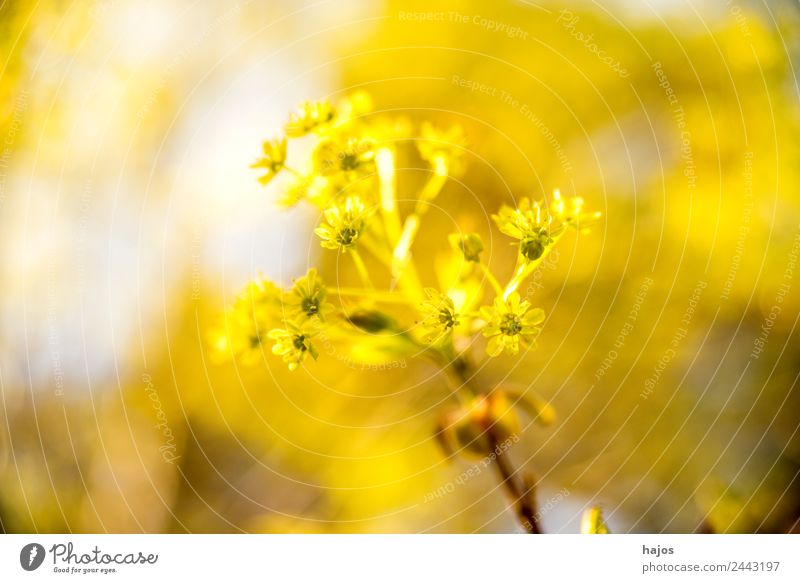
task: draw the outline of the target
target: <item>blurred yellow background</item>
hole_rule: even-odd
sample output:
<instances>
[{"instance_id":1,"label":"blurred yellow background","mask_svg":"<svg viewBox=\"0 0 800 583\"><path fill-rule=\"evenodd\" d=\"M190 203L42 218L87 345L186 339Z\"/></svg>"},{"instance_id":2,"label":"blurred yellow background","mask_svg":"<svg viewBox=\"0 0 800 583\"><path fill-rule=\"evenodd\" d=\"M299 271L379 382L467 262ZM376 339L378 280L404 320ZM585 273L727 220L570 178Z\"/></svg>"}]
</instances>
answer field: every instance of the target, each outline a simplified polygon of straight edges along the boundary
<instances>
[{"instance_id":1,"label":"blurred yellow background","mask_svg":"<svg viewBox=\"0 0 800 583\"><path fill-rule=\"evenodd\" d=\"M577 532L582 509L599 503L613 532L796 532L800 510L798 297L800 237L800 90L797 73L800 15L796 2L477 2L136 2L125 0L68 3L11 1L0 6L2 70L0 81L0 283L0 526L4 532L506 532L519 529L492 474L459 480L470 463L444 460L431 435L448 387L423 361L390 370L363 370L361 364L331 357L290 374L276 357L250 369L214 362L205 334L245 282L260 272L285 285L315 264L332 281L339 267L311 235L317 216L305 209L279 210L248 167L297 102L367 89L379 110L464 126L471 147L470 166L436 201L447 211L428 215L414 249L421 254L440 247L454 220L491 240L493 268L509 271L512 258L488 216L502 204L554 190L583 197L605 217L590 235L569 237L524 292L549 314L537 350L523 360L495 358L480 373L487 385L508 378L550 400L560 416L553 428L526 428L510 455L538 475L542 522L546 532ZM435 279L433 261L422 279Z\"/></svg>"}]
</instances>

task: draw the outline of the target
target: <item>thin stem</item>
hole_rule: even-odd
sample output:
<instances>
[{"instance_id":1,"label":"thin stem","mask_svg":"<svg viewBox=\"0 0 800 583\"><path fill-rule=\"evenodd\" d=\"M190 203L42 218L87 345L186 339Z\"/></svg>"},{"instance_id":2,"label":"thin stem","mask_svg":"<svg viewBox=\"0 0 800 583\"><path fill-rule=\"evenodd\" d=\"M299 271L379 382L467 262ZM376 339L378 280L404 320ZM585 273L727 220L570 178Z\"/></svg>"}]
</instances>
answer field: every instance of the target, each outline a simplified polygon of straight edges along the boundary
<instances>
[{"instance_id":1,"label":"thin stem","mask_svg":"<svg viewBox=\"0 0 800 583\"><path fill-rule=\"evenodd\" d=\"M420 227L422 219L430 207L429 203L436 198L447 181L448 171L447 161L444 156L439 156L433 161L434 173L419 193L414 211L404 221L402 231L394 247L392 265L392 278L410 292L416 295L420 299L424 297L423 289L418 276L415 265L410 260L410 251Z\"/></svg>"},{"instance_id":2,"label":"thin stem","mask_svg":"<svg viewBox=\"0 0 800 583\"><path fill-rule=\"evenodd\" d=\"M422 219L430 207L430 203L437 197L447 180L447 166L445 160L437 157L434 173L420 192L413 213L407 217L403 225L403 230L393 252L396 263L404 265L408 258L408 254L419 229Z\"/></svg>"},{"instance_id":3,"label":"thin stem","mask_svg":"<svg viewBox=\"0 0 800 583\"><path fill-rule=\"evenodd\" d=\"M446 156L440 155L433 160L434 175L433 175L420 193L416 207L416 210L420 210L421 203L427 207L428 205L423 203L428 203L434 200L438 195L446 182L449 170Z\"/></svg>"},{"instance_id":4,"label":"thin stem","mask_svg":"<svg viewBox=\"0 0 800 583\"><path fill-rule=\"evenodd\" d=\"M390 148L380 148L376 153L376 167L379 180L380 206L388 239L391 245L395 245L400 236L400 218L397 210L396 191L396 178L394 154Z\"/></svg>"},{"instance_id":5,"label":"thin stem","mask_svg":"<svg viewBox=\"0 0 800 583\"><path fill-rule=\"evenodd\" d=\"M374 287L366 267L357 249L354 247L349 250L357 270L364 286L370 292L374 292Z\"/></svg>"},{"instance_id":6,"label":"thin stem","mask_svg":"<svg viewBox=\"0 0 800 583\"><path fill-rule=\"evenodd\" d=\"M420 216L416 213L412 213L405 221L402 232L393 252L391 268L392 280L392 285L398 284L421 301L424 297L424 292L415 265L410 259L410 249L420 224Z\"/></svg>"},{"instance_id":7,"label":"thin stem","mask_svg":"<svg viewBox=\"0 0 800 583\"><path fill-rule=\"evenodd\" d=\"M507 285L503 293L503 299L506 300L511 294L515 292L528 276L530 276L544 260L562 237L566 229L563 229L551 235L552 241L545 249L541 256L532 261L525 261L520 254L518 257L518 264L514 275Z\"/></svg>"},{"instance_id":8,"label":"thin stem","mask_svg":"<svg viewBox=\"0 0 800 583\"><path fill-rule=\"evenodd\" d=\"M504 292L497 279L491 272L488 267L484 264L480 262L480 266L484 274L498 297L502 296Z\"/></svg>"},{"instance_id":9,"label":"thin stem","mask_svg":"<svg viewBox=\"0 0 800 583\"><path fill-rule=\"evenodd\" d=\"M381 247L378 241L377 242L369 232L359 239L359 244L364 246L371 254L388 268L391 268L392 260L391 254L388 250Z\"/></svg>"},{"instance_id":10,"label":"thin stem","mask_svg":"<svg viewBox=\"0 0 800 583\"><path fill-rule=\"evenodd\" d=\"M450 382L453 389L452 393L462 406L467 406L470 400L474 397L474 393L465 379L462 370L464 362L459 359L453 360L446 354L438 351L437 356L444 366L447 378Z\"/></svg>"},{"instance_id":11,"label":"thin stem","mask_svg":"<svg viewBox=\"0 0 800 583\"><path fill-rule=\"evenodd\" d=\"M374 300L386 303L393 303L412 304L417 303L403 294L387 291L375 290L371 290L364 288L350 288L336 287L336 294L343 296L352 296L367 297Z\"/></svg>"},{"instance_id":12,"label":"thin stem","mask_svg":"<svg viewBox=\"0 0 800 583\"><path fill-rule=\"evenodd\" d=\"M293 174L295 177L299 178L303 178L302 174L298 171L291 167L284 164L283 168Z\"/></svg>"}]
</instances>

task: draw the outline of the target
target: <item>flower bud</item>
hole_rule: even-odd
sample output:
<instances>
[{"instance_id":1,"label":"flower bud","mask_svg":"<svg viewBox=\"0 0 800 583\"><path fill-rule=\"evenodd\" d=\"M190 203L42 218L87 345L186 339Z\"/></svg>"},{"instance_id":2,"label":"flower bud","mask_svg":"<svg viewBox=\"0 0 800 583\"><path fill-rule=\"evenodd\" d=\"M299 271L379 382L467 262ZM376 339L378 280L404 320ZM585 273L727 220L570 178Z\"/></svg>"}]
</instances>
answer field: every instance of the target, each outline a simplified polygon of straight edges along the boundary
<instances>
[{"instance_id":1,"label":"flower bud","mask_svg":"<svg viewBox=\"0 0 800 583\"><path fill-rule=\"evenodd\" d=\"M601 509L599 507L595 506L584 511L581 522L581 534L609 534L610 532L606 523L603 518Z\"/></svg>"},{"instance_id":2,"label":"flower bud","mask_svg":"<svg viewBox=\"0 0 800 583\"><path fill-rule=\"evenodd\" d=\"M395 332L399 330L396 321L384 313L373 310L358 310L348 315L349 322L358 328L366 332L374 334L384 332Z\"/></svg>"},{"instance_id":3,"label":"flower bud","mask_svg":"<svg viewBox=\"0 0 800 583\"><path fill-rule=\"evenodd\" d=\"M469 233L464 235L458 234L454 234L450 235L450 241L453 247L462 253L466 261L480 263L480 254L484 249L484 245L480 236L476 233Z\"/></svg>"}]
</instances>

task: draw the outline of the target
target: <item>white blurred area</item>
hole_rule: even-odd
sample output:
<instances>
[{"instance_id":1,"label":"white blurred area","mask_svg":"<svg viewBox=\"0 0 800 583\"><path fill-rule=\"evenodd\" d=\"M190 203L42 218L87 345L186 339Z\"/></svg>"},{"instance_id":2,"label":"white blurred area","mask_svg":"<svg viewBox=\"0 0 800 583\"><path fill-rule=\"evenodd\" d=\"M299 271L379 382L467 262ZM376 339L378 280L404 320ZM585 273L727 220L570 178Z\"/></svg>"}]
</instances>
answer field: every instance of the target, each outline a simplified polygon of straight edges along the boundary
<instances>
[{"instance_id":1,"label":"white blurred area","mask_svg":"<svg viewBox=\"0 0 800 583\"><path fill-rule=\"evenodd\" d=\"M334 85L335 63L322 49L344 33L351 38L370 26L356 10L340 3L135 1L105 1L36 7L27 41L17 47L23 57L22 93L16 99L14 131L3 168L3 197L0 201L0 276L4 284L0 307L0 381L5 389L50 390L64 396L116 387L120 376L143 363L123 361L152 339L163 342L172 317L169 296L192 280L192 288L211 290L228 299L248 277L259 271L284 282L305 269L309 245L303 222L278 210L248 165L259 155L261 142L278 132L288 112L302 99L327 94Z\"/></svg>"},{"instance_id":2,"label":"white blurred area","mask_svg":"<svg viewBox=\"0 0 800 583\"><path fill-rule=\"evenodd\" d=\"M242 282L259 271L284 283L304 270L311 252L305 222L276 208L248 166L259 153L261 141L278 132L289 110L305 98L326 95L337 87L338 41L346 41L350 49L384 15L381 3L325 1L216 2L102 0L37 6L26 41L15 48L24 59L26 91L17 98L14 117L17 121L2 179L4 196L0 204L0 276L5 284L0 306L0 379L7 388L24 386L73 391L91 388L90 380L114 381L129 363L117 360L145 342L156 325L162 340L171 315L166 302L174 287L202 274L203 282L192 282L228 298ZM607 9L654 20L683 7L676 0L614 1Z\"/></svg>"}]
</instances>

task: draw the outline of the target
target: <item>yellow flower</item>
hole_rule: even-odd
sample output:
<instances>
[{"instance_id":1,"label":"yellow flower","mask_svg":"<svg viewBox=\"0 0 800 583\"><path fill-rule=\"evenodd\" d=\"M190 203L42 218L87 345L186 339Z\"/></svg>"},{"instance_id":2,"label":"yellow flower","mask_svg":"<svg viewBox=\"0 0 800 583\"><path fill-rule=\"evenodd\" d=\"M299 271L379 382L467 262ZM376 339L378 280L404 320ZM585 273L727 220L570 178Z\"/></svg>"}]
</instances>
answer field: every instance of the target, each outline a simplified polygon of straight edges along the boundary
<instances>
[{"instance_id":1,"label":"yellow flower","mask_svg":"<svg viewBox=\"0 0 800 583\"><path fill-rule=\"evenodd\" d=\"M249 319L238 319L239 314L232 312L226 315L225 325L212 330L211 335L212 346L221 360L234 359L247 366L255 364L261 356L262 352L261 346L263 337L267 331L260 329L256 321Z\"/></svg>"},{"instance_id":2,"label":"yellow flower","mask_svg":"<svg viewBox=\"0 0 800 583\"><path fill-rule=\"evenodd\" d=\"M286 306L302 318L319 318L321 321L327 313L332 309L332 305L326 302L327 290L318 274L316 269L313 268L308 270L307 274L303 277L297 279L294 283L292 291L292 298L286 301Z\"/></svg>"},{"instance_id":3,"label":"yellow flower","mask_svg":"<svg viewBox=\"0 0 800 583\"><path fill-rule=\"evenodd\" d=\"M550 227L552 220L551 216L543 210L538 202L531 203L530 199L523 198L516 209L503 205L496 215L492 215L493 219L503 233L520 240L520 252L527 260L532 261L541 257L548 246L553 243Z\"/></svg>"},{"instance_id":4,"label":"yellow flower","mask_svg":"<svg viewBox=\"0 0 800 583\"><path fill-rule=\"evenodd\" d=\"M252 312L255 317L267 322L270 318L279 318L283 292L280 288L271 281L262 277L259 277L247 283L238 295L234 305L234 309Z\"/></svg>"},{"instance_id":5,"label":"yellow flower","mask_svg":"<svg viewBox=\"0 0 800 583\"><path fill-rule=\"evenodd\" d=\"M534 345L536 336L542 330L536 326L544 321L544 312L540 309L530 309L531 304L527 301L520 301L520 295L515 292L510 295L506 301L499 297L495 299L493 307L486 306L481 309L481 317L487 322L482 330L483 335L489 339L487 346L487 353L491 356L498 356L505 350L510 354L515 355L519 352L520 346L527 347Z\"/></svg>"},{"instance_id":6,"label":"yellow flower","mask_svg":"<svg viewBox=\"0 0 800 583\"><path fill-rule=\"evenodd\" d=\"M287 136L293 138L302 137L314 131L318 131L333 121L335 117L335 111L328 101L320 101L312 102L306 101L298 108L297 112L290 115L289 120L285 125L284 129Z\"/></svg>"},{"instance_id":7,"label":"yellow flower","mask_svg":"<svg viewBox=\"0 0 800 583\"><path fill-rule=\"evenodd\" d=\"M406 116L369 116L361 125L360 129L364 136L380 143L382 147L388 147L397 146L401 143L400 140L404 140L416 137L411 121Z\"/></svg>"},{"instance_id":8,"label":"yellow flower","mask_svg":"<svg viewBox=\"0 0 800 583\"><path fill-rule=\"evenodd\" d=\"M567 202L562 198L560 190L556 189L553 194L553 199L550 206L551 215L557 218L564 224L574 226L578 228L585 226L594 222L602 215L598 212L592 213L583 212L584 200L580 197L571 197Z\"/></svg>"},{"instance_id":9,"label":"yellow flower","mask_svg":"<svg viewBox=\"0 0 800 583\"><path fill-rule=\"evenodd\" d=\"M280 356L287 365L290 371L295 371L309 354L315 361L318 357L318 351L311 341L318 331L314 323L307 321L303 323L298 323L286 321L283 328L275 328L267 334L275 343L272 348L273 354Z\"/></svg>"},{"instance_id":10,"label":"yellow flower","mask_svg":"<svg viewBox=\"0 0 800 583\"><path fill-rule=\"evenodd\" d=\"M287 151L287 144L285 139L280 140L274 140L263 142L263 152L264 156L251 165L251 168L264 169L265 173L258 180L263 185L267 185L274 177L279 172L283 169L285 164Z\"/></svg>"},{"instance_id":11,"label":"yellow flower","mask_svg":"<svg viewBox=\"0 0 800 583\"><path fill-rule=\"evenodd\" d=\"M314 169L322 176L329 176L344 172L349 173L357 171L370 172L374 168L375 146L371 140L354 137L347 137L340 136L322 139L313 152Z\"/></svg>"},{"instance_id":12,"label":"yellow flower","mask_svg":"<svg viewBox=\"0 0 800 583\"><path fill-rule=\"evenodd\" d=\"M344 123L357 121L366 114L372 111L373 107L373 102L369 93L365 91L355 91L337 103L337 118Z\"/></svg>"},{"instance_id":13,"label":"yellow flower","mask_svg":"<svg viewBox=\"0 0 800 583\"><path fill-rule=\"evenodd\" d=\"M438 129L428 122L424 122L421 127L421 139L416 143L422 158L438 169L439 165L445 163L449 174L454 175L460 174L463 169L462 161L468 146L462 127L456 124L445 130Z\"/></svg>"},{"instance_id":14,"label":"yellow flower","mask_svg":"<svg viewBox=\"0 0 800 583\"><path fill-rule=\"evenodd\" d=\"M257 279L248 283L225 316L224 325L212 333L212 342L215 349L221 356L234 358L246 365L254 364L262 358L262 343L268 331L281 321L282 301L282 291L270 281L263 279Z\"/></svg>"},{"instance_id":15,"label":"yellow flower","mask_svg":"<svg viewBox=\"0 0 800 583\"><path fill-rule=\"evenodd\" d=\"M420 304L419 309L424 318L421 323L423 331L423 342L432 343L450 336L455 328L460 324L459 317L452 299L432 288L428 288L424 290L428 299Z\"/></svg>"},{"instance_id":16,"label":"yellow flower","mask_svg":"<svg viewBox=\"0 0 800 583\"><path fill-rule=\"evenodd\" d=\"M367 211L363 202L359 197L350 196L342 203L338 203L324 211L325 223L315 229L315 233L322 239L321 245L326 248L345 251L355 245L357 241L363 234L367 226L367 220L371 213Z\"/></svg>"},{"instance_id":17,"label":"yellow flower","mask_svg":"<svg viewBox=\"0 0 800 583\"><path fill-rule=\"evenodd\" d=\"M513 208L503 204L496 215L491 215L501 232L514 238L521 239L528 233L533 230L543 227L549 227L551 222L550 216L542 208L538 202L531 203L530 199L526 197L521 199L517 208Z\"/></svg>"},{"instance_id":18,"label":"yellow flower","mask_svg":"<svg viewBox=\"0 0 800 583\"><path fill-rule=\"evenodd\" d=\"M296 176L289 184L283 188L280 196L277 201L278 205L282 207L289 208L294 206L304 199L308 198L308 194L312 186L314 180L314 176Z\"/></svg>"}]
</instances>

